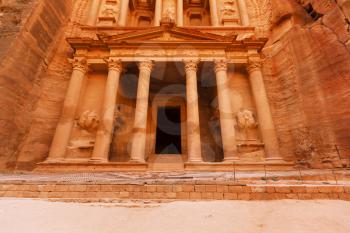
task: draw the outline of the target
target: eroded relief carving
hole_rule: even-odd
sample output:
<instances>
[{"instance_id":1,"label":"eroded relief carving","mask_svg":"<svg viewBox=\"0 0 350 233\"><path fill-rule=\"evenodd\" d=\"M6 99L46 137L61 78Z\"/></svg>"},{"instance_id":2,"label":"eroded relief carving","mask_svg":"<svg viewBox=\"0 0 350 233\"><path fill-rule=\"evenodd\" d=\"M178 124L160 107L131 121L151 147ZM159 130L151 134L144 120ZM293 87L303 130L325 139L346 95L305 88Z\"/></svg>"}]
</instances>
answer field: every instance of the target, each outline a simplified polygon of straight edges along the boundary
<instances>
[{"instance_id":1,"label":"eroded relief carving","mask_svg":"<svg viewBox=\"0 0 350 233\"><path fill-rule=\"evenodd\" d=\"M95 141L95 133L97 128L99 124L99 120L96 112L94 111L88 110L84 112L83 112L77 120L76 123L77 134L76 135L70 142L68 148L72 150L73 149L89 149L93 148Z\"/></svg>"},{"instance_id":2,"label":"eroded relief carving","mask_svg":"<svg viewBox=\"0 0 350 233\"><path fill-rule=\"evenodd\" d=\"M110 25L115 24L119 16L119 6L120 4L118 0L106 0L103 4L100 11L100 14L98 18L99 24L108 25Z\"/></svg>"},{"instance_id":3,"label":"eroded relief carving","mask_svg":"<svg viewBox=\"0 0 350 233\"><path fill-rule=\"evenodd\" d=\"M99 120L95 111L92 111L88 110L84 112L83 112L79 119L77 123L80 128L84 130L86 130L90 132L96 130L99 124Z\"/></svg>"},{"instance_id":4,"label":"eroded relief carving","mask_svg":"<svg viewBox=\"0 0 350 233\"><path fill-rule=\"evenodd\" d=\"M253 112L247 109L243 109L239 111L236 116L237 126L239 130L243 131L245 136L244 137L245 140L252 140L253 138L251 134L251 130L254 129L258 128L258 124L256 120Z\"/></svg>"},{"instance_id":5,"label":"eroded relief carving","mask_svg":"<svg viewBox=\"0 0 350 233\"><path fill-rule=\"evenodd\" d=\"M239 17L237 4L235 0L225 0L222 2L221 11L221 21L222 21L224 25L228 23L232 23L237 24L239 23Z\"/></svg>"}]
</instances>

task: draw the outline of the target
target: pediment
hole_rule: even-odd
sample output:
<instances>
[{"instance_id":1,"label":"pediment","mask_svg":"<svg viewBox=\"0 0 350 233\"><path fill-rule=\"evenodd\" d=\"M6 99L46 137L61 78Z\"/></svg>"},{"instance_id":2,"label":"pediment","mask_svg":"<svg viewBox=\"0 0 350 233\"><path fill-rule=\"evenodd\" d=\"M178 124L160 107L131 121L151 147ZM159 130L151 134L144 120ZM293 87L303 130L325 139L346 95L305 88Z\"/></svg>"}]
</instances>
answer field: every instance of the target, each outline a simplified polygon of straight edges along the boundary
<instances>
[{"instance_id":1,"label":"pediment","mask_svg":"<svg viewBox=\"0 0 350 233\"><path fill-rule=\"evenodd\" d=\"M102 41L107 42L114 42L112 43L120 42L133 43L156 42L176 42L180 43L185 42L216 42L220 43L225 42L232 42L236 38L219 35L208 33L201 32L200 30L179 28L177 27L167 28L161 27L157 27L153 28L128 32L116 35L108 36L100 35L99 37Z\"/></svg>"}]
</instances>

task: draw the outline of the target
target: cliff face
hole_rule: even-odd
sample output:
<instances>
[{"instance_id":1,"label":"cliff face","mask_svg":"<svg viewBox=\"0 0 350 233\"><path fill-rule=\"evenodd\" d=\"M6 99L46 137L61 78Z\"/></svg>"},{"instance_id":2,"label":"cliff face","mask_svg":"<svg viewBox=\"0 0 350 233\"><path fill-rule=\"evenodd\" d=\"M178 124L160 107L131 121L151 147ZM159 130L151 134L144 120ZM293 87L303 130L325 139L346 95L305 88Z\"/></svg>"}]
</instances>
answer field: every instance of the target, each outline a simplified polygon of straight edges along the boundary
<instances>
[{"instance_id":1,"label":"cliff face","mask_svg":"<svg viewBox=\"0 0 350 233\"><path fill-rule=\"evenodd\" d=\"M333 1L309 1L315 11L319 11L321 17L314 21L305 11L301 14L304 9L299 4L281 4L281 1L276 0L272 6L274 18L272 28L272 36L263 51L265 58L264 68L266 87L273 110L282 153L287 158L314 167L340 166L339 156L345 156L346 149L350 149L350 42L349 24L342 9Z\"/></svg>"},{"instance_id":2,"label":"cliff face","mask_svg":"<svg viewBox=\"0 0 350 233\"><path fill-rule=\"evenodd\" d=\"M71 0L51 1L53 0L1 0L0 5L0 79L0 104L1 108L0 115L0 170L13 169L15 166L19 151L32 123L32 114L38 99L42 92L41 80L46 71L48 62L51 60L56 48L57 41L62 35L62 28L66 23L69 18L71 6Z\"/></svg>"}]
</instances>

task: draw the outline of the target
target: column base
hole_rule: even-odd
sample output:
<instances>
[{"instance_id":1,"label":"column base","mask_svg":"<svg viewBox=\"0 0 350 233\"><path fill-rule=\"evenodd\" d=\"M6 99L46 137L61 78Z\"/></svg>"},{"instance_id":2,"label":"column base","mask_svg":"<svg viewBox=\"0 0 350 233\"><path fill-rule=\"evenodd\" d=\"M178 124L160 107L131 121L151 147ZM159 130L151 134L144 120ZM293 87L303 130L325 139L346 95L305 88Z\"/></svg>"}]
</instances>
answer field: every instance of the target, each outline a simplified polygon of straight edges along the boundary
<instances>
[{"instance_id":1,"label":"column base","mask_svg":"<svg viewBox=\"0 0 350 233\"><path fill-rule=\"evenodd\" d=\"M201 159L192 159L190 160L189 160L185 163L203 163L203 160Z\"/></svg>"},{"instance_id":2,"label":"column base","mask_svg":"<svg viewBox=\"0 0 350 233\"><path fill-rule=\"evenodd\" d=\"M96 158L92 158L87 162L94 163L107 163L110 161L108 159Z\"/></svg>"},{"instance_id":3,"label":"column base","mask_svg":"<svg viewBox=\"0 0 350 233\"><path fill-rule=\"evenodd\" d=\"M144 164L146 163L145 160L141 159L130 159L128 163Z\"/></svg>"},{"instance_id":4,"label":"column base","mask_svg":"<svg viewBox=\"0 0 350 233\"><path fill-rule=\"evenodd\" d=\"M48 158L42 163L60 163L65 162L65 159L63 158Z\"/></svg>"},{"instance_id":5,"label":"column base","mask_svg":"<svg viewBox=\"0 0 350 233\"><path fill-rule=\"evenodd\" d=\"M223 162L225 163L229 163L236 162L240 161L240 158L238 157L230 157L228 158L224 158Z\"/></svg>"},{"instance_id":6,"label":"column base","mask_svg":"<svg viewBox=\"0 0 350 233\"><path fill-rule=\"evenodd\" d=\"M268 157L264 159L268 162L277 162L275 163L280 162L278 163L283 162L284 162L283 158L278 156L274 157Z\"/></svg>"}]
</instances>

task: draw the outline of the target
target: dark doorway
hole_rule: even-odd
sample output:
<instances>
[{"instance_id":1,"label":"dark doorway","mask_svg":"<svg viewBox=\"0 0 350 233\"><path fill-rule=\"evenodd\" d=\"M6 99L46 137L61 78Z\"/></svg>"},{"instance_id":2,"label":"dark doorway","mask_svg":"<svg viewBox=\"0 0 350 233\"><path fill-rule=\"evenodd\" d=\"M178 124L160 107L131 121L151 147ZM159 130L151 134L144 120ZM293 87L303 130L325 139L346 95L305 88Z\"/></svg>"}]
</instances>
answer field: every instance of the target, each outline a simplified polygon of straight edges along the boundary
<instances>
[{"instance_id":1,"label":"dark doorway","mask_svg":"<svg viewBox=\"0 0 350 233\"><path fill-rule=\"evenodd\" d=\"M159 107L157 113L157 124L156 137L156 141L155 154L181 154L181 114L180 107Z\"/></svg>"}]
</instances>

